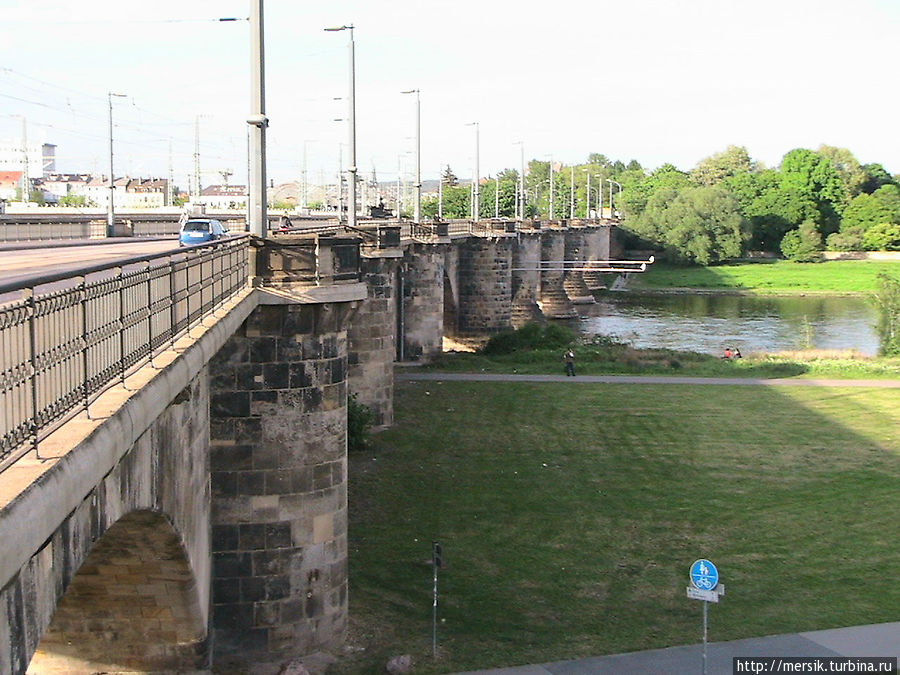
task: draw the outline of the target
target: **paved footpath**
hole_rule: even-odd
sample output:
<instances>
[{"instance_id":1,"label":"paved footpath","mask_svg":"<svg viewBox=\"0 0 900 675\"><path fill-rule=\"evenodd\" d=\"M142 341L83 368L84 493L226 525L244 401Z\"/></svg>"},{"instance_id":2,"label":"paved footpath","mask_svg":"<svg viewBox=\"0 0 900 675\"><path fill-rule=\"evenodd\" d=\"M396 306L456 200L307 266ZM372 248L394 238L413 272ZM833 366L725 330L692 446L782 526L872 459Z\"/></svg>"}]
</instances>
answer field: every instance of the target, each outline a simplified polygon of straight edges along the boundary
<instances>
[{"instance_id":1,"label":"paved footpath","mask_svg":"<svg viewBox=\"0 0 900 675\"><path fill-rule=\"evenodd\" d=\"M635 384L668 384L754 386L802 386L900 388L900 380L886 379L819 379L785 378L768 379L748 378L669 377L665 376L589 375L570 377L563 375L531 375L509 374L416 372L400 370L395 373L398 380L441 381L530 382L606 383Z\"/></svg>"},{"instance_id":2,"label":"paved footpath","mask_svg":"<svg viewBox=\"0 0 900 675\"><path fill-rule=\"evenodd\" d=\"M900 622L896 622L724 642L710 643L707 648L707 674L712 675L729 675L740 672L766 672L736 669L733 659L739 657L760 659L764 657L885 657L900 658ZM491 670L472 671L463 675L697 675L702 672L702 644L535 665L529 665ZM864 672L845 669L841 672ZM767 672L780 672L775 667ZM827 664L822 672L829 672Z\"/></svg>"}]
</instances>

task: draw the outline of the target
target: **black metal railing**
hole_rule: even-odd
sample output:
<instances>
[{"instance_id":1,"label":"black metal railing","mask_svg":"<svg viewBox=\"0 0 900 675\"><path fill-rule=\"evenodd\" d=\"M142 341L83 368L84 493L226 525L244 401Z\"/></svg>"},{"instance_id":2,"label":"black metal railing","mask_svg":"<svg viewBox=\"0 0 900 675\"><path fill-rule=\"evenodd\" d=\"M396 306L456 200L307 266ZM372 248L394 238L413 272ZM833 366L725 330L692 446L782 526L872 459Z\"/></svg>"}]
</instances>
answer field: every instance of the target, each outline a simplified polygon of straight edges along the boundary
<instances>
[{"instance_id":1,"label":"black metal railing","mask_svg":"<svg viewBox=\"0 0 900 675\"><path fill-rule=\"evenodd\" d=\"M214 245L193 247L178 252L118 261L114 266L98 265L80 270L79 274L46 275L33 278L25 285L0 285L0 472L75 415L86 411L101 393L147 363L221 305L248 285L250 236L241 236Z\"/></svg>"}]
</instances>

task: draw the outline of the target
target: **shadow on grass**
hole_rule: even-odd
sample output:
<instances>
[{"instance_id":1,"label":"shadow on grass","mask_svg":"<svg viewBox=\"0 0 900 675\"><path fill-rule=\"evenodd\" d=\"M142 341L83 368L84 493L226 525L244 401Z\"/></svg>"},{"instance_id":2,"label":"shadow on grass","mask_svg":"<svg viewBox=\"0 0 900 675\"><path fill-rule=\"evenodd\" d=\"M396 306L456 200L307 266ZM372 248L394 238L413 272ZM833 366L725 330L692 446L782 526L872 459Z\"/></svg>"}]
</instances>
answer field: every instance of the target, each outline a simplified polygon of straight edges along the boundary
<instances>
[{"instance_id":1,"label":"shadow on grass","mask_svg":"<svg viewBox=\"0 0 900 675\"><path fill-rule=\"evenodd\" d=\"M896 392L890 390L717 387L678 385L600 385L421 382L396 385L396 426L377 436L369 452L350 456L350 603L359 657L336 665L334 673L382 672L388 657L411 652L420 673L443 673L697 643L701 605L684 597L690 563L703 556L716 562L730 593L710 610L711 641L897 620L893 570L900 561L892 536L900 511L895 493L900 467L895 431L900 423ZM433 539L442 542L446 567L440 571L439 660L431 659L432 570L428 563Z\"/></svg>"}]
</instances>

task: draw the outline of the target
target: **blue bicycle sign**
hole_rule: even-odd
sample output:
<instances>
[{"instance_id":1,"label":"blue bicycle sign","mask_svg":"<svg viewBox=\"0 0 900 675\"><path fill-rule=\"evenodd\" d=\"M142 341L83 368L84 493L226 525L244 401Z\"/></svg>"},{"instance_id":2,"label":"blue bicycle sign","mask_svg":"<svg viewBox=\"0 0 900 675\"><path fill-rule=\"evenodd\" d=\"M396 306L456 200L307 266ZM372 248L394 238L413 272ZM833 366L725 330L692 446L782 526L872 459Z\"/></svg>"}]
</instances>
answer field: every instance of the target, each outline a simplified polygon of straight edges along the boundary
<instances>
[{"instance_id":1,"label":"blue bicycle sign","mask_svg":"<svg viewBox=\"0 0 900 675\"><path fill-rule=\"evenodd\" d=\"M704 559L699 559L692 564L690 571L690 579L693 586L699 590L704 591L711 591L718 585L719 577L716 566L708 560Z\"/></svg>"}]
</instances>

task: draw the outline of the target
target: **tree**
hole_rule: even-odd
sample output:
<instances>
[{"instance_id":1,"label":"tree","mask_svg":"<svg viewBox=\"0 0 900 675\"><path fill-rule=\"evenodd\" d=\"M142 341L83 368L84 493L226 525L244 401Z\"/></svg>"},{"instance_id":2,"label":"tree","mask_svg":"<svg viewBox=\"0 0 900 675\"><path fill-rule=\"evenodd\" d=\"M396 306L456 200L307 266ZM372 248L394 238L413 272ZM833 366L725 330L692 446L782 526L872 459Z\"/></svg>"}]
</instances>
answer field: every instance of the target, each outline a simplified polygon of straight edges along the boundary
<instances>
[{"instance_id":1,"label":"tree","mask_svg":"<svg viewBox=\"0 0 900 675\"><path fill-rule=\"evenodd\" d=\"M588 163L598 165L602 167L606 167L610 165L610 161L604 154L596 153L590 153L588 157Z\"/></svg>"},{"instance_id":2,"label":"tree","mask_svg":"<svg viewBox=\"0 0 900 675\"><path fill-rule=\"evenodd\" d=\"M785 154L780 169L783 188L813 202L818 213L815 220L821 234L826 235L838 230L841 213L848 200L848 193L840 176L829 159L815 152L805 149L795 149Z\"/></svg>"},{"instance_id":3,"label":"tree","mask_svg":"<svg viewBox=\"0 0 900 675\"><path fill-rule=\"evenodd\" d=\"M637 160L633 159L628 162L626 167L626 171L637 171L642 172L643 168L641 164Z\"/></svg>"},{"instance_id":4,"label":"tree","mask_svg":"<svg viewBox=\"0 0 900 675\"><path fill-rule=\"evenodd\" d=\"M648 176L629 174L630 179L623 183L624 189L622 199L625 212L628 218L637 217L643 212L652 196L659 190L670 188L677 190L688 187L692 184L687 174L681 171L671 164L667 163L660 167Z\"/></svg>"},{"instance_id":5,"label":"tree","mask_svg":"<svg viewBox=\"0 0 900 675\"><path fill-rule=\"evenodd\" d=\"M722 152L714 154L702 160L698 164L690 173L692 180L699 185L711 186L719 183L727 178L742 174L754 173L757 169L757 165L750 157L746 148L732 145Z\"/></svg>"},{"instance_id":6,"label":"tree","mask_svg":"<svg viewBox=\"0 0 900 675\"><path fill-rule=\"evenodd\" d=\"M868 230L876 225L900 223L900 189L895 185L889 184L881 187L872 194L861 193L854 198L845 209L841 220L840 231L829 236L827 240L829 248L840 250L853 250L868 249L875 240L871 240L869 245L864 244L864 239Z\"/></svg>"},{"instance_id":7,"label":"tree","mask_svg":"<svg viewBox=\"0 0 900 675\"><path fill-rule=\"evenodd\" d=\"M878 332L881 340L880 354L884 356L900 356L900 280L881 272L877 278L877 288L871 299L879 310Z\"/></svg>"},{"instance_id":8,"label":"tree","mask_svg":"<svg viewBox=\"0 0 900 675\"><path fill-rule=\"evenodd\" d=\"M822 239L815 222L811 221L804 221L797 230L792 230L785 235L781 243L781 250L785 257L795 262L815 262L821 260Z\"/></svg>"},{"instance_id":9,"label":"tree","mask_svg":"<svg viewBox=\"0 0 900 675\"><path fill-rule=\"evenodd\" d=\"M444 185L449 186L454 186L458 185L458 178L453 172L450 166L448 164L446 168L442 174L441 179Z\"/></svg>"},{"instance_id":10,"label":"tree","mask_svg":"<svg viewBox=\"0 0 900 675\"><path fill-rule=\"evenodd\" d=\"M869 194L873 193L879 188L885 185L891 184L895 185L897 184L893 177L886 171L882 165L877 164L868 164L862 165L862 169L866 174L866 180L862 186L862 191Z\"/></svg>"},{"instance_id":11,"label":"tree","mask_svg":"<svg viewBox=\"0 0 900 675\"><path fill-rule=\"evenodd\" d=\"M668 249L675 252L681 260L705 265L741 256L745 242L749 237L749 224L740 212L738 203L727 190L717 187L698 187L682 190L664 213L667 224L664 239Z\"/></svg>"},{"instance_id":12,"label":"tree","mask_svg":"<svg viewBox=\"0 0 900 675\"><path fill-rule=\"evenodd\" d=\"M818 149L818 154L829 160L840 176L849 197L854 197L864 191L863 187L869 176L855 157L848 149L830 146L822 144Z\"/></svg>"}]
</instances>

